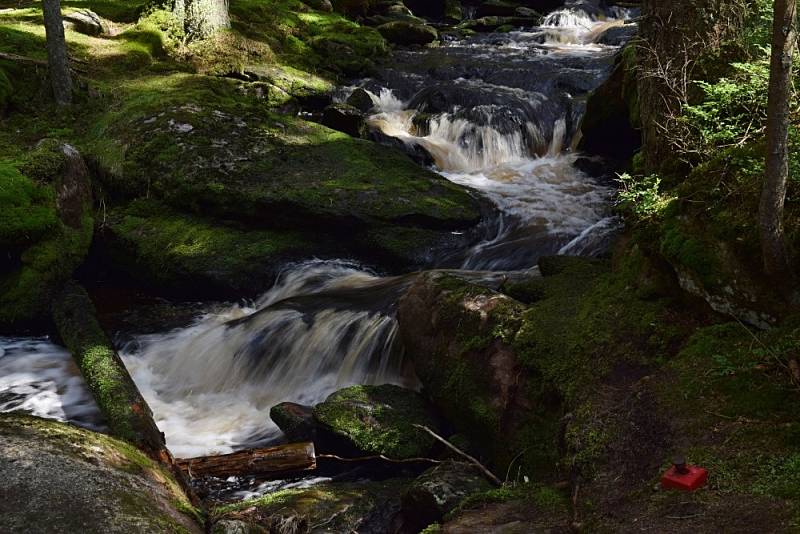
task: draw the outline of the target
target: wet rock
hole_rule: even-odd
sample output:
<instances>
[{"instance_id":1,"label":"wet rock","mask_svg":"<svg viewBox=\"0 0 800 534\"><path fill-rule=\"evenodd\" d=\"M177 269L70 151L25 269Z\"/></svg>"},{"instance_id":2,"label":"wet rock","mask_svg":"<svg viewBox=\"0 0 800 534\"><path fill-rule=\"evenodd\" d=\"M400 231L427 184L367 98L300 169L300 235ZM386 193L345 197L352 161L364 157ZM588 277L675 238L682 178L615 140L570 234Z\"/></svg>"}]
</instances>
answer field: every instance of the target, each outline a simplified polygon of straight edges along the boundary
<instances>
[{"instance_id":1,"label":"wet rock","mask_svg":"<svg viewBox=\"0 0 800 534\"><path fill-rule=\"evenodd\" d=\"M461 512L455 517L445 522L441 527L441 534L464 534L487 533L520 534L529 534L533 532L564 533L572 531L565 525L566 515L552 519L543 516L542 511L527 500L518 500L510 502L490 503L476 508Z\"/></svg>"},{"instance_id":2,"label":"wet rock","mask_svg":"<svg viewBox=\"0 0 800 534\"><path fill-rule=\"evenodd\" d=\"M596 39L595 43L613 46L621 46L626 44L638 34L638 28L634 23L621 26L615 26L610 28L604 32Z\"/></svg>"},{"instance_id":3,"label":"wet rock","mask_svg":"<svg viewBox=\"0 0 800 534\"><path fill-rule=\"evenodd\" d=\"M110 33L110 28L108 22L91 10L83 10L75 12L68 13L63 16L65 26L70 28L77 32L92 36L106 35Z\"/></svg>"},{"instance_id":4,"label":"wet rock","mask_svg":"<svg viewBox=\"0 0 800 534\"><path fill-rule=\"evenodd\" d=\"M416 163L422 166L427 167L434 165L435 161L430 152L418 143L410 143L396 137L390 136L375 128L370 128L368 138L372 141L385 146L392 147L401 151L407 155Z\"/></svg>"},{"instance_id":5,"label":"wet rock","mask_svg":"<svg viewBox=\"0 0 800 534\"><path fill-rule=\"evenodd\" d=\"M132 446L104 435L77 428L67 424L22 415L2 414L0 418L0 477L3 481L3 497L0 507L4 532L98 532L121 533L137 532L166 533L182 532L199 533L204 531L191 514L193 509L171 475Z\"/></svg>"},{"instance_id":6,"label":"wet rock","mask_svg":"<svg viewBox=\"0 0 800 534\"><path fill-rule=\"evenodd\" d=\"M369 114L373 110L375 105L373 100L369 93L363 88L358 87L347 99L346 104L350 105L365 114Z\"/></svg>"},{"instance_id":7,"label":"wet rock","mask_svg":"<svg viewBox=\"0 0 800 534\"><path fill-rule=\"evenodd\" d=\"M503 26L522 27L530 27L539 25L541 21L541 17L500 16L499 16L487 16L466 21L459 26L459 28L479 32L493 32L498 28Z\"/></svg>"},{"instance_id":8,"label":"wet rock","mask_svg":"<svg viewBox=\"0 0 800 534\"><path fill-rule=\"evenodd\" d=\"M366 136L367 127L364 115L359 109L347 104L333 104L324 109L323 113L322 124L330 128L350 135L351 137L362 138Z\"/></svg>"},{"instance_id":9,"label":"wet rock","mask_svg":"<svg viewBox=\"0 0 800 534\"><path fill-rule=\"evenodd\" d=\"M405 524L413 530L420 530L433 523L438 522L447 514L453 510L469 495L491 489L491 485L469 464L454 462L447 462L425 472L412 483L402 497L402 505Z\"/></svg>"},{"instance_id":10,"label":"wet rock","mask_svg":"<svg viewBox=\"0 0 800 534\"><path fill-rule=\"evenodd\" d=\"M403 46L416 45L424 45L432 43L438 39L438 32L433 28L426 25L403 21L394 21L378 26L377 29L385 39L394 44Z\"/></svg>"},{"instance_id":11,"label":"wet rock","mask_svg":"<svg viewBox=\"0 0 800 534\"><path fill-rule=\"evenodd\" d=\"M273 421L284 433L290 442L315 441L317 426L313 416L313 407L289 402L285 402L275 406L270 409L270 416Z\"/></svg>"},{"instance_id":12,"label":"wet rock","mask_svg":"<svg viewBox=\"0 0 800 534\"><path fill-rule=\"evenodd\" d=\"M435 431L438 427L437 422L425 400L416 392L393 385L376 386L355 386L343 389L329 396L326 401L315 406L313 410L314 418L323 430L348 448L366 454L379 454L398 459L427 456L435 442L431 436L412 425L417 424L427 426Z\"/></svg>"},{"instance_id":13,"label":"wet rock","mask_svg":"<svg viewBox=\"0 0 800 534\"><path fill-rule=\"evenodd\" d=\"M244 532L295 533L336 533L357 532L361 534L395 534L400 532L401 525L398 517L400 509L400 496L409 480L396 478L381 482L371 482L365 481L356 483L322 484L303 489L290 489L268 494L263 497L239 502L225 507L224 511L214 513L218 519L216 525L233 519L243 527L242 522L250 529Z\"/></svg>"}]
</instances>

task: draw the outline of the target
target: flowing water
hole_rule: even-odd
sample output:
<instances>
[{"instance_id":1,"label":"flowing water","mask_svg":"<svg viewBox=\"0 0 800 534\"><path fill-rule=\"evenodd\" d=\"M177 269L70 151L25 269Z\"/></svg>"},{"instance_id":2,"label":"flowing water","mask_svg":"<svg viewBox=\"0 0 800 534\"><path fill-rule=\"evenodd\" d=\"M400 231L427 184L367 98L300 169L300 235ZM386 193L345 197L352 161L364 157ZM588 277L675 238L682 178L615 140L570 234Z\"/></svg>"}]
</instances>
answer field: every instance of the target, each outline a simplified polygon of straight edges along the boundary
<instances>
[{"instance_id":1,"label":"flowing water","mask_svg":"<svg viewBox=\"0 0 800 534\"><path fill-rule=\"evenodd\" d=\"M620 25L625 13L618 10L599 16L576 10L561 10L548 16L541 27L448 42L437 48L397 52L390 68L359 84L370 91L376 108L368 121L375 131L431 156L435 169L450 180L480 192L496 206L496 215L484 224L465 251L437 256L431 266L470 270L527 272L543 254L595 255L605 251L619 224L610 212L612 186L601 178L589 176L576 168L577 125L585 108L585 97L608 76L617 48L596 43L603 30ZM122 357L150 405L173 453L180 457L224 452L279 440L281 434L268 417L270 407L286 400L312 405L340 387L355 384L393 383L411 387L418 385L395 340L397 327L394 315L398 300L414 276L382 277L346 261L314 261L287 266L272 289L255 302L201 315L190 326L163 333L134 336L123 348ZM18 407L38 414L94 425L98 417L64 352L43 340L0 340L0 375L13 377L0 383L0 410ZM493 278L486 272L468 275L486 280ZM23 353L31 361L21 366Z\"/></svg>"}]
</instances>

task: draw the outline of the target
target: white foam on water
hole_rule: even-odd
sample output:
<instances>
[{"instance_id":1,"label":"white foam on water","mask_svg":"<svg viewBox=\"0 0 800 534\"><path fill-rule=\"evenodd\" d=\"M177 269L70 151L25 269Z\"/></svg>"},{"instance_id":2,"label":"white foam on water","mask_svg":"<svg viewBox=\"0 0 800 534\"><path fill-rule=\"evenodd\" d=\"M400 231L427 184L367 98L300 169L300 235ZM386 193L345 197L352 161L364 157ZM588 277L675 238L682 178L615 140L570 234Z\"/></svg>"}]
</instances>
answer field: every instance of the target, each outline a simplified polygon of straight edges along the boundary
<instances>
[{"instance_id":1,"label":"white foam on water","mask_svg":"<svg viewBox=\"0 0 800 534\"><path fill-rule=\"evenodd\" d=\"M105 430L101 414L69 352L44 338L0 337L0 412L17 411L40 417L70 422L95 430Z\"/></svg>"},{"instance_id":2,"label":"white foam on water","mask_svg":"<svg viewBox=\"0 0 800 534\"><path fill-rule=\"evenodd\" d=\"M347 303L348 295L360 296L391 288L399 279L379 278L345 263L316 261L295 266L287 270L272 289L251 307L233 306L222 312L201 317L191 326L164 334L138 336L122 350L123 360L155 414L158 426L165 433L168 446L177 457L190 457L215 453L226 453L245 446L257 446L279 437L281 433L268 415L271 407L285 401L312 404L323 401L331 392L350 385L392 383L415 387L414 378L404 373L401 360L393 351L397 322L383 310Z\"/></svg>"}]
</instances>

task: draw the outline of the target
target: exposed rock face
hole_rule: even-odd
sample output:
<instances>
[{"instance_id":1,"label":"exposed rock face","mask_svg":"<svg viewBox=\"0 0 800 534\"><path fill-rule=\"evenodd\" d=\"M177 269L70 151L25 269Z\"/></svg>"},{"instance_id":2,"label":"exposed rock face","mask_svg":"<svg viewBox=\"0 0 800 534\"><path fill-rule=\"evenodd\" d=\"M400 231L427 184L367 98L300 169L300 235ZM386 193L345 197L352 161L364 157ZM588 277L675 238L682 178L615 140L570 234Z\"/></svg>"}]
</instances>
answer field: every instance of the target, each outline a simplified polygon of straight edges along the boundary
<instances>
[{"instance_id":1,"label":"exposed rock face","mask_svg":"<svg viewBox=\"0 0 800 534\"><path fill-rule=\"evenodd\" d=\"M134 533L199 533L204 531L191 514L184 513L193 509L170 475L130 445L105 436L58 422L20 415L2 414L0 418L0 476L3 482L0 488L0 514L3 518L3 532L75 532Z\"/></svg>"},{"instance_id":2,"label":"exposed rock face","mask_svg":"<svg viewBox=\"0 0 800 534\"><path fill-rule=\"evenodd\" d=\"M439 521L448 513L455 509L463 499L472 494L490 489L491 485L469 464L453 462L447 462L425 472L412 483L402 497L404 520L404 524L413 530L420 530L431 524Z\"/></svg>"},{"instance_id":3,"label":"exposed rock face","mask_svg":"<svg viewBox=\"0 0 800 534\"><path fill-rule=\"evenodd\" d=\"M500 436L508 436L518 422L518 417L530 408L527 397L528 377L510 346L503 339L503 331L513 336L523 306L506 296L438 272L421 274L400 302L398 313L400 333L408 355L414 362L417 374L435 405L459 431L487 451L497 451L505 446Z\"/></svg>"},{"instance_id":4,"label":"exposed rock face","mask_svg":"<svg viewBox=\"0 0 800 534\"><path fill-rule=\"evenodd\" d=\"M416 45L425 45L433 42L438 39L438 32L433 28L427 25L404 21L394 21L378 26L377 29L385 39L392 43L403 46Z\"/></svg>"},{"instance_id":5,"label":"exposed rock face","mask_svg":"<svg viewBox=\"0 0 800 534\"><path fill-rule=\"evenodd\" d=\"M438 425L425 400L416 392L392 385L377 386L355 386L341 390L328 397L325 402L314 407L314 418L323 430L344 443L346 448L368 454L379 454L398 459L426 456L434 445L434 439L422 430L415 428L414 424L424 425L437 431Z\"/></svg>"},{"instance_id":6,"label":"exposed rock face","mask_svg":"<svg viewBox=\"0 0 800 534\"><path fill-rule=\"evenodd\" d=\"M641 123L639 107L639 98L635 68L636 55L635 44L623 51L612 74L606 82L593 92L588 100L586 112L581 124L582 136L579 149L586 152L626 163L641 148Z\"/></svg>"},{"instance_id":7,"label":"exposed rock face","mask_svg":"<svg viewBox=\"0 0 800 534\"><path fill-rule=\"evenodd\" d=\"M92 36L97 36L110 33L110 28L108 22L103 19L93 11L89 10L83 10L65 14L63 18L66 26L70 26L77 32Z\"/></svg>"}]
</instances>

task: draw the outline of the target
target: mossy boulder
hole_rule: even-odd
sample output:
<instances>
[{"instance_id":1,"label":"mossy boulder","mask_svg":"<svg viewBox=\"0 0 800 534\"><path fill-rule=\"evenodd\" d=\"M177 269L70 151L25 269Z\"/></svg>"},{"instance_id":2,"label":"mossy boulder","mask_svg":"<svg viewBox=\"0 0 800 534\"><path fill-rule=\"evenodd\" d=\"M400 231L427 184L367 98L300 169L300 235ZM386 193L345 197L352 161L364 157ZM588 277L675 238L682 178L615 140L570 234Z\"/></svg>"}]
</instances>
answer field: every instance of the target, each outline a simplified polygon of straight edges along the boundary
<instances>
[{"instance_id":1,"label":"mossy boulder","mask_svg":"<svg viewBox=\"0 0 800 534\"><path fill-rule=\"evenodd\" d=\"M430 44L438 39L438 33L435 28L427 25L408 21L399 20L380 25L376 28L386 40L394 44L404 46Z\"/></svg>"},{"instance_id":2,"label":"mossy boulder","mask_svg":"<svg viewBox=\"0 0 800 534\"><path fill-rule=\"evenodd\" d=\"M258 498L212 508L211 513L214 533L230 532L217 527L222 522L236 521L240 530L231 532L382 532L392 532L394 521L400 509L400 495L410 480L403 478L395 478L380 482L361 481L356 483L322 484L305 489L290 489L278 491Z\"/></svg>"},{"instance_id":3,"label":"mossy boulder","mask_svg":"<svg viewBox=\"0 0 800 534\"><path fill-rule=\"evenodd\" d=\"M290 230L248 229L241 223L220 221L180 212L153 201L139 200L127 206L110 210L99 235L105 257L112 263L115 269L120 269L136 280L177 294L192 293L197 296L198 287L202 287L202 295L225 297L266 290L271 284L281 264L323 252L324 244L315 244L312 237Z\"/></svg>"},{"instance_id":4,"label":"mossy boulder","mask_svg":"<svg viewBox=\"0 0 800 534\"><path fill-rule=\"evenodd\" d=\"M77 428L63 423L15 414L0 414L0 475L3 481L3 498L0 502L0 514L3 518L3 530L7 532L76 532L131 533L135 532L162 533L199 533L205 531L198 522L199 515L191 505L171 475L132 446L104 435Z\"/></svg>"},{"instance_id":5,"label":"mossy boulder","mask_svg":"<svg viewBox=\"0 0 800 534\"><path fill-rule=\"evenodd\" d=\"M289 402L284 402L270 408L270 417L277 426L281 429L288 440L292 442L315 441L317 426L313 416L313 407Z\"/></svg>"},{"instance_id":6,"label":"mossy boulder","mask_svg":"<svg viewBox=\"0 0 800 534\"><path fill-rule=\"evenodd\" d=\"M322 430L342 442L344 450L356 451L366 454L379 454L398 459L424 457L429 453L435 442L431 436L413 425L424 425L436 431L438 424L426 401L416 392L392 385L375 386L354 386L337 391L328 397L326 401L314 407L314 418Z\"/></svg>"},{"instance_id":7,"label":"mossy boulder","mask_svg":"<svg viewBox=\"0 0 800 534\"><path fill-rule=\"evenodd\" d=\"M464 189L427 170L419 168L401 154L294 117L269 115L255 110L250 113L223 111L223 102L190 103L157 109L122 118L109 127L106 135L111 138L116 161L117 172L108 174L105 185L115 196L127 198L142 196L157 198L174 207L216 217L253 223L263 227L294 229L324 228L346 232L365 224L385 223L441 229L453 229L471 226L480 219L477 201Z\"/></svg>"},{"instance_id":8,"label":"mossy boulder","mask_svg":"<svg viewBox=\"0 0 800 534\"><path fill-rule=\"evenodd\" d=\"M91 209L91 187L87 168L82 157L73 146L46 139L19 161L0 161L0 289L0 327L41 319L47 313L50 300L54 294L80 264L87 254L93 233L93 221Z\"/></svg>"}]
</instances>

